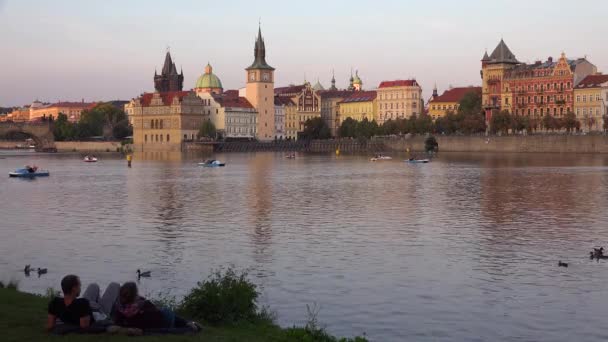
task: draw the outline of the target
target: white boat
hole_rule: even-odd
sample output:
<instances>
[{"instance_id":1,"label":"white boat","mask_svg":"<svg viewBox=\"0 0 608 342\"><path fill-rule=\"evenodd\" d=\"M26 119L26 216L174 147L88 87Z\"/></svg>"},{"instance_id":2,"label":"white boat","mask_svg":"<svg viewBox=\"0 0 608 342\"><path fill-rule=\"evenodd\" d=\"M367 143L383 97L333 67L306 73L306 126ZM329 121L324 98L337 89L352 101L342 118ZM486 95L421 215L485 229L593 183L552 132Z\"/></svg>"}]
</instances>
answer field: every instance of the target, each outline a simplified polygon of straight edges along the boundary
<instances>
[{"instance_id":1,"label":"white boat","mask_svg":"<svg viewBox=\"0 0 608 342\"><path fill-rule=\"evenodd\" d=\"M377 161L388 160L392 160L392 157L383 155L376 155L369 160L372 161Z\"/></svg>"},{"instance_id":2,"label":"white boat","mask_svg":"<svg viewBox=\"0 0 608 342\"><path fill-rule=\"evenodd\" d=\"M405 162L410 163L428 163L431 161L428 159L416 159L410 158L412 159L405 160Z\"/></svg>"},{"instance_id":3,"label":"white boat","mask_svg":"<svg viewBox=\"0 0 608 342\"><path fill-rule=\"evenodd\" d=\"M99 160L95 157L87 156L85 156L83 160L85 162L96 162Z\"/></svg>"},{"instance_id":4,"label":"white boat","mask_svg":"<svg viewBox=\"0 0 608 342\"><path fill-rule=\"evenodd\" d=\"M205 161L197 164L204 167L224 167L225 165L225 163L223 163L217 160L207 160Z\"/></svg>"}]
</instances>

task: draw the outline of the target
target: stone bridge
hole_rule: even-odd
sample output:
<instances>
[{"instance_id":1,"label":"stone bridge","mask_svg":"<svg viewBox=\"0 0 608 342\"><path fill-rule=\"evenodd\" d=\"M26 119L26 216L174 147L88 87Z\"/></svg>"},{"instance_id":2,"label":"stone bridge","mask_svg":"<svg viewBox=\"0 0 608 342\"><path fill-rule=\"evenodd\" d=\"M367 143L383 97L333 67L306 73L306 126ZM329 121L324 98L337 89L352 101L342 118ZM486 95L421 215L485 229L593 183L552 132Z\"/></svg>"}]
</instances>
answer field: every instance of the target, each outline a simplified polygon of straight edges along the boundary
<instances>
[{"instance_id":1,"label":"stone bridge","mask_svg":"<svg viewBox=\"0 0 608 342\"><path fill-rule=\"evenodd\" d=\"M49 122L39 123L26 123L2 122L0 125L0 136L5 136L12 133L22 133L29 136L35 141L36 151L45 152L55 152L56 149L53 132L53 124Z\"/></svg>"}]
</instances>

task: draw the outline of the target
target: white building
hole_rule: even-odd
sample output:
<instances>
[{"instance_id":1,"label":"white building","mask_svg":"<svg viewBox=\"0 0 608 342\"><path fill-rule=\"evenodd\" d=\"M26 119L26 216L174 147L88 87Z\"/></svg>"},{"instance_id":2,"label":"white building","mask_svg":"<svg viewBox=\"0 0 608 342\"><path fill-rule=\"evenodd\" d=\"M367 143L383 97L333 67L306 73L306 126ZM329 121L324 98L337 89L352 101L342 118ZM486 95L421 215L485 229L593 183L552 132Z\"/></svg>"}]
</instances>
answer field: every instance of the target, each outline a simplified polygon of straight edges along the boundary
<instances>
[{"instance_id":1,"label":"white building","mask_svg":"<svg viewBox=\"0 0 608 342\"><path fill-rule=\"evenodd\" d=\"M286 138L286 124L285 126L286 118L286 105L292 101L288 98L275 97L274 101L275 117L275 139L282 140Z\"/></svg>"},{"instance_id":2,"label":"white building","mask_svg":"<svg viewBox=\"0 0 608 342\"><path fill-rule=\"evenodd\" d=\"M239 96L238 91L227 91L221 94L201 93L197 94L203 101L206 112L216 128L218 134L225 138L255 139L256 135L257 112L246 98Z\"/></svg>"}]
</instances>

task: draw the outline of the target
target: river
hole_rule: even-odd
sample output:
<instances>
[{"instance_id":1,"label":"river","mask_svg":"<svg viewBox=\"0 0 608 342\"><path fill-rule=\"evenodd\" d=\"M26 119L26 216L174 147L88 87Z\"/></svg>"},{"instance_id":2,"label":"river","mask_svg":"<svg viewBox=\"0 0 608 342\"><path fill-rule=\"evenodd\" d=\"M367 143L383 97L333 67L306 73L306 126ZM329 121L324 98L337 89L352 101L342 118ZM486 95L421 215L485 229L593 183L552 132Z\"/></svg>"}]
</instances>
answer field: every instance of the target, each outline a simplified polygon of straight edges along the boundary
<instances>
[{"instance_id":1,"label":"river","mask_svg":"<svg viewBox=\"0 0 608 342\"><path fill-rule=\"evenodd\" d=\"M116 155L102 155L99 163L85 164L77 154L41 154L22 152L0 152L0 253L0 280L18 280L21 290L42 293L49 287L58 289L61 276L76 272L84 283L136 280L136 268L151 270L153 277L139 281L144 295L170 294L181 297L214 269L230 265L248 272L263 293L262 302L275 311L282 326L306 323L306 304L316 303L321 307L318 318L331 333L348 336L365 333L373 341L599 341L608 339L604 318L608 311L608 263L588 260L589 249L608 242L608 156L553 154L441 154L429 164L410 165L402 162L402 155L391 161L372 163L365 155L300 155L293 161L277 153L227 154L215 156L228 164L225 168L209 169L195 165L202 158L182 154L135 156L132 169ZM32 180L8 179L7 172L29 162L50 170L51 177ZM50 269L47 275L25 277L21 271L25 264ZM568 268L557 267L559 259L570 264Z\"/></svg>"}]
</instances>

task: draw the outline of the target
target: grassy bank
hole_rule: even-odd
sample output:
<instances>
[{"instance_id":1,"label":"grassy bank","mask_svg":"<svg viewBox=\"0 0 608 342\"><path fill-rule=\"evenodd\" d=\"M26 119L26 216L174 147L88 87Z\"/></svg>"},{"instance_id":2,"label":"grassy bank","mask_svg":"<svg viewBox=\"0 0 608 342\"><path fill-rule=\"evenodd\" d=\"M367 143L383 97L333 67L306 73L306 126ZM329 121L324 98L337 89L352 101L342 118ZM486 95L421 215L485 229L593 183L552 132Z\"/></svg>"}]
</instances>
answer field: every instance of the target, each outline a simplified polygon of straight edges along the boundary
<instances>
[{"instance_id":1,"label":"grassy bank","mask_svg":"<svg viewBox=\"0 0 608 342\"><path fill-rule=\"evenodd\" d=\"M52 336L47 334L44 329L48 299L41 296L19 292L14 289L0 288L0 328L2 341L53 341L72 342L95 341L124 341L143 340L151 342L160 341L224 342L243 341L259 342L264 341L298 341L305 342L317 340L301 328L284 329L269 323L240 323L228 326L216 327L210 327L206 325L201 333L194 336L157 336L135 337L100 335L80 335ZM355 342L366 341L362 339L356 339Z\"/></svg>"}]
</instances>

